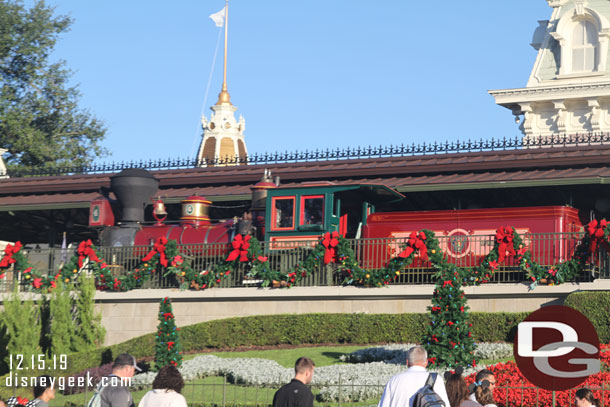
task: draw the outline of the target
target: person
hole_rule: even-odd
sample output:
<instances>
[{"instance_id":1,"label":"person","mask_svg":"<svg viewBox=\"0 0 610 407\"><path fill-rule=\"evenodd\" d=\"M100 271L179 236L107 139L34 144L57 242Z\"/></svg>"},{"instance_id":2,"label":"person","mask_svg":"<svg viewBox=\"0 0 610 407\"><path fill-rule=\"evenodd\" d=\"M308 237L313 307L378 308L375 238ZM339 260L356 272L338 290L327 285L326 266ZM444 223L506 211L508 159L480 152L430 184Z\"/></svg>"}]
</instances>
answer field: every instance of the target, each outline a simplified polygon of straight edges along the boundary
<instances>
[{"instance_id":1,"label":"person","mask_svg":"<svg viewBox=\"0 0 610 407\"><path fill-rule=\"evenodd\" d=\"M481 369L477 374L475 378L475 382L472 390L470 396L469 394L469 399L473 401L478 401L476 397L476 389L481 386L486 380L489 384L489 388L492 394L496 384L496 380L493 372L487 369Z\"/></svg>"},{"instance_id":2,"label":"person","mask_svg":"<svg viewBox=\"0 0 610 407\"><path fill-rule=\"evenodd\" d=\"M407 357L407 370L394 376L389 380L384 389L383 394L379 403L378 407L413 407L415 395L424 385L429 375L426 369L428 363L427 352L422 346L414 346L408 350ZM433 386L434 391L443 401L447 407L449 406L449 401L443 380L437 377Z\"/></svg>"},{"instance_id":3,"label":"person","mask_svg":"<svg viewBox=\"0 0 610 407\"><path fill-rule=\"evenodd\" d=\"M184 386L184 381L181 374L177 368L171 365L167 365L160 369L152 384L153 390L146 393L138 405L138 407L187 407L187 403L185 398L181 393Z\"/></svg>"},{"instance_id":4,"label":"person","mask_svg":"<svg viewBox=\"0 0 610 407\"><path fill-rule=\"evenodd\" d=\"M497 407L494 399L493 392L489 386L488 381L484 381L482 385L476 387L475 391L476 401L481 405L485 407Z\"/></svg>"},{"instance_id":5,"label":"person","mask_svg":"<svg viewBox=\"0 0 610 407\"><path fill-rule=\"evenodd\" d=\"M446 390L448 395L449 401L451 407L482 407L478 402L470 400L468 392L468 387L464 379L460 373L455 373L450 376L447 380L446 385Z\"/></svg>"},{"instance_id":6,"label":"person","mask_svg":"<svg viewBox=\"0 0 610 407\"><path fill-rule=\"evenodd\" d=\"M575 395L576 407L601 407L600 401L594 397L593 393L590 389L586 388L582 388L577 391Z\"/></svg>"},{"instance_id":7,"label":"person","mask_svg":"<svg viewBox=\"0 0 610 407\"><path fill-rule=\"evenodd\" d=\"M273 400L273 407L313 407L314 395L307 386L313 379L315 363L310 359L306 357L300 357L295 363L295 377L287 384L281 387L275 394Z\"/></svg>"},{"instance_id":8,"label":"person","mask_svg":"<svg viewBox=\"0 0 610 407\"><path fill-rule=\"evenodd\" d=\"M28 406L35 407L49 407L49 401L55 398L55 390L53 386L53 382L51 376L47 375L43 375L37 377L35 381L35 385L33 389L34 400L27 404Z\"/></svg>"},{"instance_id":9,"label":"person","mask_svg":"<svg viewBox=\"0 0 610 407\"><path fill-rule=\"evenodd\" d=\"M115 360L112 369L112 374L108 377L107 385L99 389L100 407L134 407L133 399L127 385L122 379L127 379L133 377L136 371L142 371L137 365L135 358L129 354L125 353L119 355Z\"/></svg>"}]
</instances>

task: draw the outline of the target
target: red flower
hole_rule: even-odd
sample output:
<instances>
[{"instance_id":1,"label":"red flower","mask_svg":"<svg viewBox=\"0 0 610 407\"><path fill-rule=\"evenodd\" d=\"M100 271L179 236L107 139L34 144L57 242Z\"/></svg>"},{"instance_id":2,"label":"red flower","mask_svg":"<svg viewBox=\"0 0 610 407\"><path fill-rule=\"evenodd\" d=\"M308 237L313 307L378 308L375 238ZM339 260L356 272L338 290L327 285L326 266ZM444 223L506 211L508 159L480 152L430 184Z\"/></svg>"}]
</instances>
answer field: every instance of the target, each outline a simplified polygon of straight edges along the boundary
<instances>
[{"instance_id":1,"label":"red flower","mask_svg":"<svg viewBox=\"0 0 610 407\"><path fill-rule=\"evenodd\" d=\"M32 285L37 289L39 289L41 287L42 283L42 278L35 278L33 281Z\"/></svg>"},{"instance_id":2,"label":"red flower","mask_svg":"<svg viewBox=\"0 0 610 407\"><path fill-rule=\"evenodd\" d=\"M23 271L24 274L27 273L31 272L32 268L33 267L29 267Z\"/></svg>"},{"instance_id":3,"label":"red flower","mask_svg":"<svg viewBox=\"0 0 610 407\"><path fill-rule=\"evenodd\" d=\"M498 262L494 261L490 261L489 264L489 268L493 270L496 270L498 266Z\"/></svg>"},{"instance_id":4,"label":"red flower","mask_svg":"<svg viewBox=\"0 0 610 407\"><path fill-rule=\"evenodd\" d=\"M261 262L266 262L268 259L268 257L262 256L258 256L257 260Z\"/></svg>"}]
</instances>

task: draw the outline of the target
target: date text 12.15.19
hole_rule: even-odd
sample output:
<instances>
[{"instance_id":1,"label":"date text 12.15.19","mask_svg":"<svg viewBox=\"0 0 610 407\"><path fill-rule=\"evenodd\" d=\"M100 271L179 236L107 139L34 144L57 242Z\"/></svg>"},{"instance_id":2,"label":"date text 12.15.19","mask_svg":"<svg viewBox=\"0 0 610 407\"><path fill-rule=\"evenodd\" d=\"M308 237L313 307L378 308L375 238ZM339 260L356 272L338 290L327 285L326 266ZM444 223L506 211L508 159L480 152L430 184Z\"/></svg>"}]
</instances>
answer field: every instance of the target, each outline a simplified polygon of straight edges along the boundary
<instances>
[{"instance_id":1,"label":"date text 12.15.19","mask_svg":"<svg viewBox=\"0 0 610 407\"><path fill-rule=\"evenodd\" d=\"M16 370L36 370L40 371L49 370L67 370L67 355L63 354L57 355L52 355L49 359L43 354L37 354L25 356L22 354L10 354L9 359L9 368L11 371Z\"/></svg>"}]
</instances>

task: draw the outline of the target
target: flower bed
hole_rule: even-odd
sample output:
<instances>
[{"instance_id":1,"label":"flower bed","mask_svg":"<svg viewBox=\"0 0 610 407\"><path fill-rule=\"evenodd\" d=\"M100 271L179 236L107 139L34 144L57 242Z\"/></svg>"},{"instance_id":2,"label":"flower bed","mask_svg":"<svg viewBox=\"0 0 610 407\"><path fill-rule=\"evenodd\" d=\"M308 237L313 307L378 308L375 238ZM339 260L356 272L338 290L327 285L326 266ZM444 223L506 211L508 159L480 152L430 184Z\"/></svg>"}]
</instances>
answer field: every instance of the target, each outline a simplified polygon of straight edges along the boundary
<instances>
[{"instance_id":1,"label":"flower bed","mask_svg":"<svg viewBox=\"0 0 610 407\"><path fill-rule=\"evenodd\" d=\"M538 389L522 375L514 362L506 362L487 367L494 373L496 380L496 388L494 391L494 397L499 407L508 406L527 406L552 407L553 393L550 391ZM587 387L593 390L596 398L602 400L602 384L606 389L605 399L608 399L608 383L610 383L610 373L606 372L602 372L591 376L583 383L582 387ZM555 392L556 402L556 407L571 407L574 403L574 390L569 391L559 391ZM475 374L472 374L465 378L469 384L475 381Z\"/></svg>"},{"instance_id":2,"label":"flower bed","mask_svg":"<svg viewBox=\"0 0 610 407\"><path fill-rule=\"evenodd\" d=\"M406 351L413 344L394 344L380 347L373 347L356 351L342 357L348 364L326 366L316 368L312 385L319 388L318 401L323 402L336 401L340 398L342 402L377 399L381 396L384 387L389 378L405 369ZM292 368L286 368L271 360L250 358L221 358L210 355L203 355L184 362L180 370L186 382L207 376L226 376L229 383L251 386L261 386L278 388L292 379L294 372ZM533 406L548 407L552 406L552 392L538 389L523 377L514 362L508 362L487 366L496 376L497 385L494 395L499 407L508 406ZM588 378L583 385L594 389L610 383L610 345L601 345L602 372ZM512 355L512 345L504 343L479 343L477 347L478 357L482 359L504 358ZM133 389L149 389L157 373L149 372L135 375L132 382ZM571 407L574 400L574 392L556 392L557 406ZM472 383L476 374L475 369L470 368L464 372L467 382ZM601 391L595 390L596 396L601 399ZM444 375L444 370L431 370L439 373Z\"/></svg>"},{"instance_id":3,"label":"flower bed","mask_svg":"<svg viewBox=\"0 0 610 407\"><path fill-rule=\"evenodd\" d=\"M374 347L358 350L346 355L340 356L342 361L350 363L361 363L383 361L387 363L404 364L407 356L407 350L415 344L392 344L378 347ZM486 359L501 359L511 357L513 353L513 345L508 343L476 343L475 356L477 360Z\"/></svg>"}]
</instances>

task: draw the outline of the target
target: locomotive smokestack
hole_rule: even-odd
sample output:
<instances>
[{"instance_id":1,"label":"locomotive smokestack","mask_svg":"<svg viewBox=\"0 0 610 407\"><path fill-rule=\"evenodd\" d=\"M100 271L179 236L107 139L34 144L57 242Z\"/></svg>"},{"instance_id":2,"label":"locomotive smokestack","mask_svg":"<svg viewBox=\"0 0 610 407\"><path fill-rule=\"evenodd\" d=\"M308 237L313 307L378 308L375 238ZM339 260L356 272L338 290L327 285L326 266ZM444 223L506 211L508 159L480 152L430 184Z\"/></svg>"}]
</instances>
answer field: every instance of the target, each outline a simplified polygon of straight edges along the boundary
<instances>
[{"instance_id":1,"label":"locomotive smokestack","mask_svg":"<svg viewBox=\"0 0 610 407\"><path fill-rule=\"evenodd\" d=\"M111 177L111 188L118 200L121 206L121 215L120 222L125 224L136 223L144 222L144 210L151 197L156 193L158 189L159 181L149 172L143 169L130 168L122 171L118 174Z\"/></svg>"}]
</instances>

